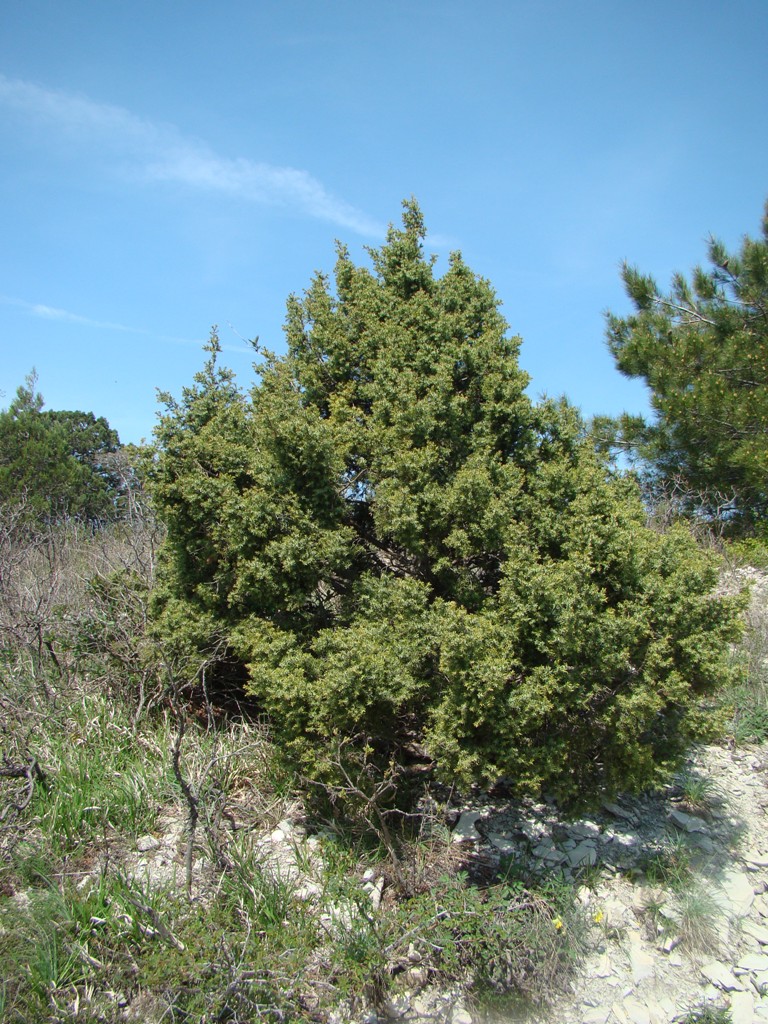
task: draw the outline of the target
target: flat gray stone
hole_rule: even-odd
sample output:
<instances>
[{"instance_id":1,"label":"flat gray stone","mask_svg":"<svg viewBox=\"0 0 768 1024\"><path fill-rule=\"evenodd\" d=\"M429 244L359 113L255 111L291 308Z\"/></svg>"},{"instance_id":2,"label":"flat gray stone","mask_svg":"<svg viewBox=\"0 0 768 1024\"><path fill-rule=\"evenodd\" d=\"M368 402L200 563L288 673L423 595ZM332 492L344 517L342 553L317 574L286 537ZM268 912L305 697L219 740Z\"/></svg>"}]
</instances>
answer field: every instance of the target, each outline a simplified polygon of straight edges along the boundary
<instances>
[{"instance_id":1,"label":"flat gray stone","mask_svg":"<svg viewBox=\"0 0 768 1024\"><path fill-rule=\"evenodd\" d=\"M385 1007L388 1019L401 1019L410 1011L410 1002L407 996L399 995L388 1000Z\"/></svg>"},{"instance_id":2,"label":"flat gray stone","mask_svg":"<svg viewBox=\"0 0 768 1024\"><path fill-rule=\"evenodd\" d=\"M753 1024L754 1018L754 997L750 992L734 992L731 997L730 1007L732 1024Z\"/></svg>"},{"instance_id":3,"label":"flat gray stone","mask_svg":"<svg viewBox=\"0 0 768 1024\"><path fill-rule=\"evenodd\" d=\"M550 842L543 842L534 848L533 855L538 859L547 861L549 863L560 863L565 859L565 855Z\"/></svg>"},{"instance_id":4,"label":"flat gray stone","mask_svg":"<svg viewBox=\"0 0 768 1024\"><path fill-rule=\"evenodd\" d=\"M136 845L137 851L143 853L153 851L159 848L161 844L158 839L151 835L145 835L138 838Z\"/></svg>"},{"instance_id":5,"label":"flat gray stone","mask_svg":"<svg viewBox=\"0 0 768 1024\"><path fill-rule=\"evenodd\" d=\"M568 828L571 836L584 839L597 839L600 834L599 826L595 823L588 820L583 821L572 825Z\"/></svg>"},{"instance_id":6,"label":"flat gray stone","mask_svg":"<svg viewBox=\"0 0 768 1024\"><path fill-rule=\"evenodd\" d=\"M630 912L628 907L619 899L614 897L611 897L602 903L603 917L603 926L608 930L621 928Z\"/></svg>"},{"instance_id":7,"label":"flat gray stone","mask_svg":"<svg viewBox=\"0 0 768 1024\"><path fill-rule=\"evenodd\" d=\"M593 973L594 977L601 978L608 978L614 974L614 969L611 963L608 953L603 953Z\"/></svg>"},{"instance_id":8,"label":"flat gray stone","mask_svg":"<svg viewBox=\"0 0 768 1024\"><path fill-rule=\"evenodd\" d=\"M678 829L687 833L700 833L707 834L709 830L706 823L703 819L687 814L677 809L673 809L668 815L668 821Z\"/></svg>"},{"instance_id":9,"label":"flat gray stone","mask_svg":"<svg viewBox=\"0 0 768 1024\"><path fill-rule=\"evenodd\" d=\"M717 988L726 991L742 991L742 986L726 965L718 961L711 961L700 968L702 975Z\"/></svg>"},{"instance_id":10,"label":"flat gray stone","mask_svg":"<svg viewBox=\"0 0 768 1024\"><path fill-rule=\"evenodd\" d=\"M705 853L710 854L714 853L716 848L715 844L709 835L695 833L691 835L690 842L699 850Z\"/></svg>"},{"instance_id":11,"label":"flat gray stone","mask_svg":"<svg viewBox=\"0 0 768 1024\"><path fill-rule=\"evenodd\" d=\"M755 896L752 883L747 873L738 869L732 868L724 873L720 891L713 894L716 902L726 913L735 918L745 917L749 912L754 902Z\"/></svg>"},{"instance_id":12,"label":"flat gray stone","mask_svg":"<svg viewBox=\"0 0 768 1024\"><path fill-rule=\"evenodd\" d=\"M487 836L488 841L498 850L502 853L518 853L518 847L514 841L503 835L498 833L489 833Z\"/></svg>"},{"instance_id":13,"label":"flat gray stone","mask_svg":"<svg viewBox=\"0 0 768 1024\"><path fill-rule=\"evenodd\" d=\"M520 819L515 826L515 830L531 841L539 841L546 830L543 825L536 819Z\"/></svg>"},{"instance_id":14,"label":"flat gray stone","mask_svg":"<svg viewBox=\"0 0 768 1024\"><path fill-rule=\"evenodd\" d=\"M619 1024L630 1024L630 1020L625 1011L621 1003L617 1002L612 1003L611 1009Z\"/></svg>"},{"instance_id":15,"label":"flat gray stone","mask_svg":"<svg viewBox=\"0 0 768 1024\"><path fill-rule=\"evenodd\" d=\"M646 979L653 976L655 968L655 961L653 957L638 944L633 943L630 947L630 963L633 981L636 986Z\"/></svg>"},{"instance_id":16,"label":"flat gray stone","mask_svg":"<svg viewBox=\"0 0 768 1024\"><path fill-rule=\"evenodd\" d=\"M454 1008L451 1015L451 1024L473 1024L473 1019L469 1012L463 1007L459 1006Z\"/></svg>"},{"instance_id":17,"label":"flat gray stone","mask_svg":"<svg viewBox=\"0 0 768 1024\"><path fill-rule=\"evenodd\" d=\"M738 967L744 970L752 972L761 972L768 971L768 955L761 953L750 953L741 957L738 962Z\"/></svg>"},{"instance_id":18,"label":"flat gray stone","mask_svg":"<svg viewBox=\"0 0 768 1024\"><path fill-rule=\"evenodd\" d=\"M561 864L566 860L565 854L555 849L553 849L546 853L545 853L542 859L547 863L555 865Z\"/></svg>"},{"instance_id":19,"label":"flat gray stone","mask_svg":"<svg viewBox=\"0 0 768 1024\"><path fill-rule=\"evenodd\" d=\"M592 841L586 841L581 843L567 853L567 861L571 867L588 866L593 866L597 861L597 853Z\"/></svg>"},{"instance_id":20,"label":"flat gray stone","mask_svg":"<svg viewBox=\"0 0 768 1024\"><path fill-rule=\"evenodd\" d=\"M649 1008L643 1003L632 997L628 997L623 1000L622 1005L627 1017L632 1024L651 1024L651 1016Z\"/></svg>"},{"instance_id":21,"label":"flat gray stone","mask_svg":"<svg viewBox=\"0 0 768 1024\"><path fill-rule=\"evenodd\" d=\"M604 802L602 806L609 813L615 817L633 823L637 821L635 814L614 802Z\"/></svg>"},{"instance_id":22,"label":"flat gray stone","mask_svg":"<svg viewBox=\"0 0 768 1024\"><path fill-rule=\"evenodd\" d=\"M475 812L465 811L461 815L453 831L453 842L478 842L481 838L474 825L481 816L481 812Z\"/></svg>"},{"instance_id":23,"label":"flat gray stone","mask_svg":"<svg viewBox=\"0 0 768 1024\"><path fill-rule=\"evenodd\" d=\"M675 1007L673 1001L663 998L659 1001L649 998L645 1001L650 1014L651 1024L666 1024L675 1013Z\"/></svg>"},{"instance_id":24,"label":"flat gray stone","mask_svg":"<svg viewBox=\"0 0 768 1024\"><path fill-rule=\"evenodd\" d=\"M582 1024L606 1024L611 1013L611 1008L607 1006L599 1006L585 1009L582 1014Z\"/></svg>"}]
</instances>

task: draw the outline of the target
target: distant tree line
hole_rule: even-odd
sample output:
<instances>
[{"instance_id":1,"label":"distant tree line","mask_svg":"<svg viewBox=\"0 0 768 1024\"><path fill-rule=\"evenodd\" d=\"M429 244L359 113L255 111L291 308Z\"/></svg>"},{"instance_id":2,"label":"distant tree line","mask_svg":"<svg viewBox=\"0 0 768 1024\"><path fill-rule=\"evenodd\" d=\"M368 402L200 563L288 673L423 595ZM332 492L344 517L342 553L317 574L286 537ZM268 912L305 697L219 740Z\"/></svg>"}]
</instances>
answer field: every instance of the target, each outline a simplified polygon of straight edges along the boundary
<instances>
[{"instance_id":1,"label":"distant tree line","mask_svg":"<svg viewBox=\"0 0 768 1024\"><path fill-rule=\"evenodd\" d=\"M0 502L23 502L29 516L50 521L70 517L96 522L113 518L120 510L129 490L131 474L122 455L122 447L117 433L104 417L96 417L92 412L44 410L44 397L36 390L37 378L34 370L19 388L8 408L0 413Z\"/></svg>"}]
</instances>

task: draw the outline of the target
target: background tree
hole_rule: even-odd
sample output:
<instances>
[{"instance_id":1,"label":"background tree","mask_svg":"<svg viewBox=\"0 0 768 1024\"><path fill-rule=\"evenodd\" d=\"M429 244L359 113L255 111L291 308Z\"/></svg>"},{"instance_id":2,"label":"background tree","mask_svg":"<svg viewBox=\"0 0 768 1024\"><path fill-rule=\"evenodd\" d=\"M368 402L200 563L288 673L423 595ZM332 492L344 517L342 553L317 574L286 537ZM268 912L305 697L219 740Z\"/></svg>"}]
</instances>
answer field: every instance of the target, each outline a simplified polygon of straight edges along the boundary
<instances>
[{"instance_id":1,"label":"background tree","mask_svg":"<svg viewBox=\"0 0 768 1024\"><path fill-rule=\"evenodd\" d=\"M0 501L11 502L23 499L30 514L50 518L74 516L95 520L113 516L121 493L121 477L109 462L120 449L119 437L104 418L77 411L43 411L43 397L36 389L36 375L33 370L6 411L0 412Z\"/></svg>"},{"instance_id":2,"label":"background tree","mask_svg":"<svg viewBox=\"0 0 768 1024\"><path fill-rule=\"evenodd\" d=\"M385 246L371 252L372 269L356 266L340 246L333 289L323 274L288 304L286 357L266 356L249 398L217 364L218 342L214 333L206 366L178 403L170 399L157 433L154 497L169 530L155 600L161 628L172 640L211 647L223 636L271 720L284 752L311 778L339 785L373 778L417 749L426 750L445 777L465 781L506 776L519 791L553 790L565 798L647 783L705 726L699 700L729 675L726 647L737 628L733 602L712 597L717 570L682 531L663 536L648 530L634 483L614 476L594 452L576 412L564 402L531 405L517 360L519 339L510 337L492 289L454 254L440 279L422 252L424 225L417 205L406 203L402 229L391 228Z\"/></svg>"},{"instance_id":3,"label":"background tree","mask_svg":"<svg viewBox=\"0 0 768 1024\"><path fill-rule=\"evenodd\" d=\"M608 343L621 373L646 382L655 416L652 423L626 415L613 423L611 441L634 452L649 471L652 492L676 482L682 504L710 515L725 515L744 529L765 521L768 514L768 206L761 240L744 239L739 253L730 253L714 238L707 247L711 269L694 268L689 281L681 273L674 276L670 294L661 293L652 278L625 264L621 275L636 312L628 317L608 316ZM598 422L598 435L611 426Z\"/></svg>"}]
</instances>

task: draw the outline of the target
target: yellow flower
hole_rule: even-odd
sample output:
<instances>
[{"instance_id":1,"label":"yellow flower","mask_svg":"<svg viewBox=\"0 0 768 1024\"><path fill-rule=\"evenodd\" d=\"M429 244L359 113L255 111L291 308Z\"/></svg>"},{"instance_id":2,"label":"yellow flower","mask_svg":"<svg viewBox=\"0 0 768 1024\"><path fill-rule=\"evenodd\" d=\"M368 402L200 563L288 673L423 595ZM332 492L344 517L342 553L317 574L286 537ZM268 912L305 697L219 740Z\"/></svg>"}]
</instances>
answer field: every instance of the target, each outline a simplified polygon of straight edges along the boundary
<instances>
[{"instance_id":1,"label":"yellow flower","mask_svg":"<svg viewBox=\"0 0 768 1024\"><path fill-rule=\"evenodd\" d=\"M602 922L604 918L604 913L600 908L594 915L593 919L596 924L598 924Z\"/></svg>"},{"instance_id":2,"label":"yellow flower","mask_svg":"<svg viewBox=\"0 0 768 1024\"><path fill-rule=\"evenodd\" d=\"M562 919L558 915L553 921L554 926L556 930L560 931L564 927Z\"/></svg>"}]
</instances>

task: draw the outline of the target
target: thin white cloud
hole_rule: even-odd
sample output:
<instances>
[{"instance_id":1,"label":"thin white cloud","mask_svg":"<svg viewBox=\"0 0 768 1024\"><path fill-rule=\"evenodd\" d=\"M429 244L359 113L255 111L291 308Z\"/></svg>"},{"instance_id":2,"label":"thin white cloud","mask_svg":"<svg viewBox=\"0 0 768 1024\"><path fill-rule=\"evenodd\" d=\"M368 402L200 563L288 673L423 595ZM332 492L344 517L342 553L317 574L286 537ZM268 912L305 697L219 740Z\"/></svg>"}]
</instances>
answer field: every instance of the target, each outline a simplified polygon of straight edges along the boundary
<instances>
[{"instance_id":1,"label":"thin white cloud","mask_svg":"<svg viewBox=\"0 0 768 1024\"><path fill-rule=\"evenodd\" d=\"M21 300L16 300L13 304L22 306L32 315L44 319L67 322L95 328L131 333L146 333L139 329L124 325L108 322L100 321L62 309L41 304L26 303Z\"/></svg>"},{"instance_id":2,"label":"thin white cloud","mask_svg":"<svg viewBox=\"0 0 768 1024\"><path fill-rule=\"evenodd\" d=\"M19 308L29 315L42 319L77 324L92 328L138 334L147 334L152 333L143 329L112 322L102 321L66 310L41 303L35 303L5 295L0 295L0 304Z\"/></svg>"},{"instance_id":3,"label":"thin white cloud","mask_svg":"<svg viewBox=\"0 0 768 1024\"><path fill-rule=\"evenodd\" d=\"M197 190L225 194L250 202L286 206L365 236L383 237L385 227L330 192L307 171L240 158L219 157L205 142L186 137L175 126L138 117L124 108L0 75L0 106L21 115L28 125L43 125L49 132L49 142L56 137L84 141L92 151L97 147L101 157L111 154L127 165L133 175L147 183L175 183Z\"/></svg>"},{"instance_id":4,"label":"thin white cloud","mask_svg":"<svg viewBox=\"0 0 768 1024\"><path fill-rule=\"evenodd\" d=\"M32 121L47 122L60 131L67 134L83 134L93 136L109 136L116 141L146 145L158 131L152 123L141 119L122 108L106 104L98 104L86 98L61 91L48 89L19 79L12 79L0 74L0 101L6 108L17 111Z\"/></svg>"},{"instance_id":5,"label":"thin white cloud","mask_svg":"<svg viewBox=\"0 0 768 1024\"><path fill-rule=\"evenodd\" d=\"M59 308L40 303L34 303L0 294L0 304L16 307L31 316L45 320L78 325L88 328L132 334L172 344L201 347L205 339L201 338L193 339L160 334L147 329L113 322L100 320ZM253 354L253 348L247 345L225 345L221 349L231 352Z\"/></svg>"}]
</instances>

